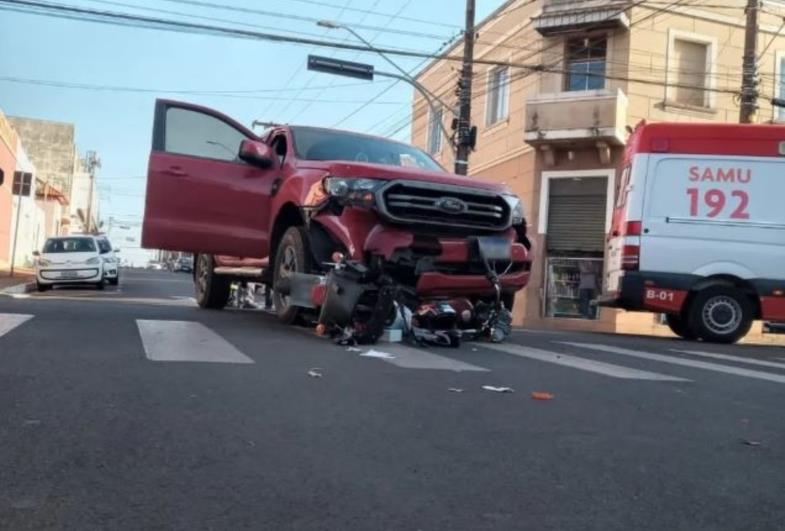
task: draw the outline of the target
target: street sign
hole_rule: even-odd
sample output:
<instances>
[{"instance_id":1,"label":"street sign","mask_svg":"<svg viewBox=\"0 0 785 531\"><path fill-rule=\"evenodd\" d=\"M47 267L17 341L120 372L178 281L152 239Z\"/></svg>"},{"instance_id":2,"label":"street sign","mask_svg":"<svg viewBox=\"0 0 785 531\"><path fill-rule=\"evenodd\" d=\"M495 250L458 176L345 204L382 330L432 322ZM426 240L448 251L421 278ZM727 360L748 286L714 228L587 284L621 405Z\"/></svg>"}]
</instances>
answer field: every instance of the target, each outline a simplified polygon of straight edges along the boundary
<instances>
[{"instance_id":1,"label":"street sign","mask_svg":"<svg viewBox=\"0 0 785 531\"><path fill-rule=\"evenodd\" d=\"M308 70L355 78L372 81L374 77L374 66L372 65L312 55L308 55Z\"/></svg>"}]
</instances>

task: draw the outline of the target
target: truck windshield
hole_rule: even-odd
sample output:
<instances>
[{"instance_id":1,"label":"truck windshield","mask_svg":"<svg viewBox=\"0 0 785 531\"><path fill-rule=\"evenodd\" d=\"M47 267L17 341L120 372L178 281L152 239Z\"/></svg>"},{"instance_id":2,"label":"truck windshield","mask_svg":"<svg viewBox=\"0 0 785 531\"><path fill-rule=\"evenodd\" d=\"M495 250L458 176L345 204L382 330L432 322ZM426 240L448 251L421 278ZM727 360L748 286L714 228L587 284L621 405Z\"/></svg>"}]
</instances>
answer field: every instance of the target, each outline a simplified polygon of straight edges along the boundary
<instances>
[{"instance_id":1,"label":"truck windshield","mask_svg":"<svg viewBox=\"0 0 785 531\"><path fill-rule=\"evenodd\" d=\"M292 129L296 154L298 158L306 160L325 161L331 160L370 163L392 166L413 167L436 171L444 171L442 167L429 156L422 151L404 143L363 135L326 129L306 127L296 127Z\"/></svg>"}]
</instances>

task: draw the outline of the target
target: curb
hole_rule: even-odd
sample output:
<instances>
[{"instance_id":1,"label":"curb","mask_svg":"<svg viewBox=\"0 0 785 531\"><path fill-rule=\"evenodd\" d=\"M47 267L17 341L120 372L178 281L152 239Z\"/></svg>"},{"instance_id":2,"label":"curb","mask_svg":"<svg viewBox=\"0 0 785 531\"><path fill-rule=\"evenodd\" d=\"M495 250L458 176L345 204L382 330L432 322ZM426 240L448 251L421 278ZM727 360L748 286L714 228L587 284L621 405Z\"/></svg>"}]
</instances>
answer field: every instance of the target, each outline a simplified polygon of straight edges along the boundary
<instances>
[{"instance_id":1,"label":"curb","mask_svg":"<svg viewBox=\"0 0 785 531\"><path fill-rule=\"evenodd\" d=\"M20 283L0 290L0 293L8 295L15 295L28 293L32 292L36 290L36 286L35 282L27 282L25 283Z\"/></svg>"}]
</instances>

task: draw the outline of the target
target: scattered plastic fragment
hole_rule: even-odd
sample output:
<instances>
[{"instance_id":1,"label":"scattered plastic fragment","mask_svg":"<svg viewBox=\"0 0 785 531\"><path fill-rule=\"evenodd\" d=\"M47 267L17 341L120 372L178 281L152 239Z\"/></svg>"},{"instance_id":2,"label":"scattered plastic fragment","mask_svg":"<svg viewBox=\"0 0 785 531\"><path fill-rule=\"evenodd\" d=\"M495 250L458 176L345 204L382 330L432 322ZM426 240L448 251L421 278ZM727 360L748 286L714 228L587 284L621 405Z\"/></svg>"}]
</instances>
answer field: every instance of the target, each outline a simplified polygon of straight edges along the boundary
<instances>
[{"instance_id":1,"label":"scattered plastic fragment","mask_svg":"<svg viewBox=\"0 0 785 531\"><path fill-rule=\"evenodd\" d=\"M41 420L37 419L27 419L25 420L24 421L24 425L37 425L41 424Z\"/></svg>"},{"instance_id":2,"label":"scattered plastic fragment","mask_svg":"<svg viewBox=\"0 0 785 531\"><path fill-rule=\"evenodd\" d=\"M322 370L319 368L313 368L308 371L308 376L315 378L322 378L322 374L320 371Z\"/></svg>"},{"instance_id":3,"label":"scattered plastic fragment","mask_svg":"<svg viewBox=\"0 0 785 531\"><path fill-rule=\"evenodd\" d=\"M483 385L482 388L485 390L501 393L511 393L515 391L512 388L508 387L500 387L487 385Z\"/></svg>"},{"instance_id":4,"label":"scattered plastic fragment","mask_svg":"<svg viewBox=\"0 0 785 531\"><path fill-rule=\"evenodd\" d=\"M759 441L745 439L743 442L744 444L749 446L753 446L758 447L756 446L761 446L761 442Z\"/></svg>"},{"instance_id":5,"label":"scattered plastic fragment","mask_svg":"<svg viewBox=\"0 0 785 531\"><path fill-rule=\"evenodd\" d=\"M393 355L382 351L372 350L359 354L363 357L368 357L384 359L393 359L396 357Z\"/></svg>"},{"instance_id":6,"label":"scattered plastic fragment","mask_svg":"<svg viewBox=\"0 0 785 531\"><path fill-rule=\"evenodd\" d=\"M532 392L531 395L532 399L545 401L546 400L552 400L554 397L554 395L550 393L546 392Z\"/></svg>"},{"instance_id":7,"label":"scattered plastic fragment","mask_svg":"<svg viewBox=\"0 0 785 531\"><path fill-rule=\"evenodd\" d=\"M357 347L352 346L348 346L346 350L348 352L362 352L362 349Z\"/></svg>"},{"instance_id":8,"label":"scattered plastic fragment","mask_svg":"<svg viewBox=\"0 0 785 531\"><path fill-rule=\"evenodd\" d=\"M462 393L465 391L461 388L456 388L450 387L452 388L448 388L449 393L450 392L458 393Z\"/></svg>"}]
</instances>

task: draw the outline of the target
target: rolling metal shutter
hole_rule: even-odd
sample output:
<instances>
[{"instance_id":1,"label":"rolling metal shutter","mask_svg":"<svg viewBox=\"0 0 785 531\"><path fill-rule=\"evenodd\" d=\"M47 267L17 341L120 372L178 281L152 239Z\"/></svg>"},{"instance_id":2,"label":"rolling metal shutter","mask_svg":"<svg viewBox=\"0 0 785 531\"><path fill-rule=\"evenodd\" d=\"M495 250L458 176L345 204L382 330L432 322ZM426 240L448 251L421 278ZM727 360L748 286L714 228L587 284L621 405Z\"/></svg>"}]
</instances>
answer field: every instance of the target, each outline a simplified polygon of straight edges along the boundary
<instances>
[{"instance_id":1,"label":"rolling metal shutter","mask_svg":"<svg viewBox=\"0 0 785 531\"><path fill-rule=\"evenodd\" d=\"M605 243L606 194L591 193L583 186L578 189L570 190L571 182L567 181L560 182L556 181L551 183L553 187L549 196L548 222L546 246L548 251L561 253L578 252L603 252Z\"/></svg>"}]
</instances>

